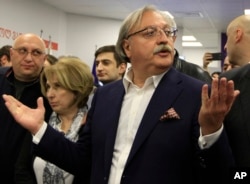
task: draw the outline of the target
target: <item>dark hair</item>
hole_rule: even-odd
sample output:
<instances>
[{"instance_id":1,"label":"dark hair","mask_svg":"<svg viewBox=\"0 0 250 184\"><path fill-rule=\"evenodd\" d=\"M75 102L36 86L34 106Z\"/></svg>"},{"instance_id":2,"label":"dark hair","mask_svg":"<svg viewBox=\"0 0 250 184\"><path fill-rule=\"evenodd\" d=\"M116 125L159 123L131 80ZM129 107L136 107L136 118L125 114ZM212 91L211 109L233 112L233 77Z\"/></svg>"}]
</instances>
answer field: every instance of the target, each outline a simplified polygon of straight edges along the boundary
<instances>
[{"instance_id":1,"label":"dark hair","mask_svg":"<svg viewBox=\"0 0 250 184\"><path fill-rule=\"evenodd\" d=\"M10 57L10 48L12 48L12 46L10 45L6 45L1 48L0 49L0 58L5 55L6 57L7 55L7 60L10 61L11 60Z\"/></svg>"},{"instance_id":2,"label":"dark hair","mask_svg":"<svg viewBox=\"0 0 250 184\"><path fill-rule=\"evenodd\" d=\"M212 77L214 74L220 75L222 73L220 71L216 71L212 73L211 74Z\"/></svg>"},{"instance_id":3,"label":"dark hair","mask_svg":"<svg viewBox=\"0 0 250 184\"><path fill-rule=\"evenodd\" d=\"M58 60L59 59L54 56L50 54L47 54L47 60L51 65L55 64Z\"/></svg>"},{"instance_id":4,"label":"dark hair","mask_svg":"<svg viewBox=\"0 0 250 184\"><path fill-rule=\"evenodd\" d=\"M97 49L95 53L95 59L99 54L107 52L111 52L114 53L114 57L116 61L117 65L117 68L121 63L125 63L127 62L122 59L122 58L116 51L115 45L105 45L107 46L103 46Z\"/></svg>"}]
</instances>

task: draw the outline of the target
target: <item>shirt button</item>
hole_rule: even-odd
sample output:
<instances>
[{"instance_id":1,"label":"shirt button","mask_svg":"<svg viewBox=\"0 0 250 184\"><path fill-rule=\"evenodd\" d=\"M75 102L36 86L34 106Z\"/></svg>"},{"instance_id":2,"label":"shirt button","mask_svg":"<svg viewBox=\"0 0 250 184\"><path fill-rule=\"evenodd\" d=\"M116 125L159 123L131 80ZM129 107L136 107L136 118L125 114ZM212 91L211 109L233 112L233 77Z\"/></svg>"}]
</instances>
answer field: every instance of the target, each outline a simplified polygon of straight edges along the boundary
<instances>
[{"instance_id":1,"label":"shirt button","mask_svg":"<svg viewBox=\"0 0 250 184\"><path fill-rule=\"evenodd\" d=\"M206 168L206 166L205 159L202 157L200 157L200 165L202 168Z\"/></svg>"},{"instance_id":2,"label":"shirt button","mask_svg":"<svg viewBox=\"0 0 250 184\"><path fill-rule=\"evenodd\" d=\"M203 141L202 144L202 145L204 149L207 145L207 142Z\"/></svg>"}]
</instances>

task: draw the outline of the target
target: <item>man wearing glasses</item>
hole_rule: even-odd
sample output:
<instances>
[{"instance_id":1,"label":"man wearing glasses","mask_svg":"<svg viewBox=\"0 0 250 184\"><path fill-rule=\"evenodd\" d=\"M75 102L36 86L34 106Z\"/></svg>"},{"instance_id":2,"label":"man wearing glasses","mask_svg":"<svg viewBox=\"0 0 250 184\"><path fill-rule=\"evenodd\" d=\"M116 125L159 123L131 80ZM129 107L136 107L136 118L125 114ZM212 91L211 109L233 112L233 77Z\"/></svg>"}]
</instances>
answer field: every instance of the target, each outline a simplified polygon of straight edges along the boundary
<instances>
[{"instance_id":1,"label":"man wearing glasses","mask_svg":"<svg viewBox=\"0 0 250 184\"><path fill-rule=\"evenodd\" d=\"M226 183L228 168L233 165L233 157L222 123L234 100L240 92L234 90L233 81L228 81L224 78L220 80L216 79L212 81L211 95L208 94L208 85L203 82L178 72L173 67L174 53L174 44L176 37L176 29L167 15L151 6L146 6L130 14L124 21L121 27L116 47L123 59L131 63L122 80L117 81L97 89L93 98L92 105L88 113L87 122L77 143L70 142L43 121L43 115L44 110L41 97L38 101L38 109L27 108L11 96L3 95L4 99L8 108L19 123L32 133L36 152L39 155L62 168L74 174L82 174L86 179L90 178L92 184L177 184L190 183L195 184ZM25 116L21 113L25 111Z\"/></svg>"},{"instance_id":2,"label":"man wearing glasses","mask_svg":"<svg viewBox=\"0 0 250 184\"><path fill-rule=\"evenodd\" d=\"M10 49L10 56L12 64L12 67L0 67L0 94L9 94L14 96L23 103L31 108L36 108L36 101L39 96L42 96L40 88L39 76L43 68L43 64L46 57L45 50L45 45L42 39L36 35L32 34L22 34L14 42L13 46ZM20 178L20 174L23 170L23 167L30 167L30 162L25 159L31 159L31 150L29 150L31 139L29 132L17 124L5 106L3 99L1 97L0 102L0 160L2 171L0 174L1 181L10 184L18 182L29 183L30 179L26 177L23 181ZM45 118L47 119L51 113L51 109L45 98L44 98L46 110Z\"/></svg>"},{"instance_id":3,"label":"man wearing glasses","mask_svg":"<svg viewBox=\"0 0 250 184\"><path fill-rule=\"evenodd\" d=\"M193 77L205 82L209 84L211 83L212 79L208 72L204 71L201 67L193 63L188 62L180 58L179 59L179 54L177 50L175 48L174 50L175 54L174 57L173 66L179 71ZM127 39L132 36L141 33L145 38L149 38L158 34L160 34L160 30L161 28L153 26L150 26L140 30L128 35L127 38ZM166 27L161 30L169 37L175 37L177 32L176 24L173 19L169 19L173 27Z\"/></svg>"}]
</instances>

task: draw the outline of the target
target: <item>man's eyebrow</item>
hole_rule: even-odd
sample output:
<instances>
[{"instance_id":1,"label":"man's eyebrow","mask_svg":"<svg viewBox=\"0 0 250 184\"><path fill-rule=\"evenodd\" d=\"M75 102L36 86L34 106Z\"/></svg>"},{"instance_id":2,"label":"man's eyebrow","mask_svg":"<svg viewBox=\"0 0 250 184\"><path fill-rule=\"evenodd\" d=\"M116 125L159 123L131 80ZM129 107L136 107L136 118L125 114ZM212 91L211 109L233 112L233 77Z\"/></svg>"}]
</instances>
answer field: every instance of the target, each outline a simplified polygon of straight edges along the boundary
<instances>
[{"instance_id":1,"label":"man's eyebrow","mask_svg":"<svg viewBox=\"0 0 250 184\"><path fill-rule=\"evenodd\" d=\"M106 62L113 62L109 59L102 59L98 61L102 61L101 62L103 61Z\"/></svg>"}]
</instances>

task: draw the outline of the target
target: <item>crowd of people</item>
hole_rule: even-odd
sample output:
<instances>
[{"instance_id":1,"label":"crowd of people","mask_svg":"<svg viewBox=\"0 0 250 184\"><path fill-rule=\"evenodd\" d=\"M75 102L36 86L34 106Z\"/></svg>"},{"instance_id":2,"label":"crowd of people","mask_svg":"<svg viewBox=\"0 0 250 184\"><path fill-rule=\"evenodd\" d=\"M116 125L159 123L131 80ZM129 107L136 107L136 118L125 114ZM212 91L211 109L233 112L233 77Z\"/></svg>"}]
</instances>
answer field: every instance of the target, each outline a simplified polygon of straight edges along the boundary
<instances>
[{"instance_id":1,"label":"crowd of people","mask_svg":"<svg viewBox=\"0 0 250 184\"><path fill-rule=\"evenodd\" d=\"M3 168L0 175L4 183L47 184L61 183L70 184L82 183L133 184L171 183L178 184L188 183L197 184L219 183L228 184L233 178L231 169L246 167L250 167L250 131L249 120L250 88L248 82L250 73L248 45L250 41L250 16L244 15L235 18L227 27L227 41L225 47L227 54L222 71L215 78L207 71L211 58L210 53L205 53L203 59L203 68L179 58L179 54L175 46L178 30L175 21L168 15L151 5L147 5L132 12L124 20L121 26L116 45L104 45L95 51L95 73L102 85L95 84L94 77L88 65L76 56L65 56L57 57L47 54L45 43L38 35L31 33L19 35L12 45L3 46L0 50L1 65L0 70L0 123L0 157Z\"/></svg>"},{"instance_id":2,"label":"crowd of people","mask_svg":"<svg viewBox=\"0 0 250 184\"><path fill-rule=\"evenodd\" d=\"M227 55L224 59L223 61L221 60L218 61L222 62L222 67L221 70L215 71L214 71L210 73L209 69L209 65L212 61L213 63L212 53L208 52L207 52L203 55L203 68L207 73L211 75L212 78L219 78L220 74L222 74L224 72L231 70L231 69L239 67L240 65L237 64L229 60L229 56ZM220 58L223 59L223 57Z\"/></svg>"}]
</instances>

